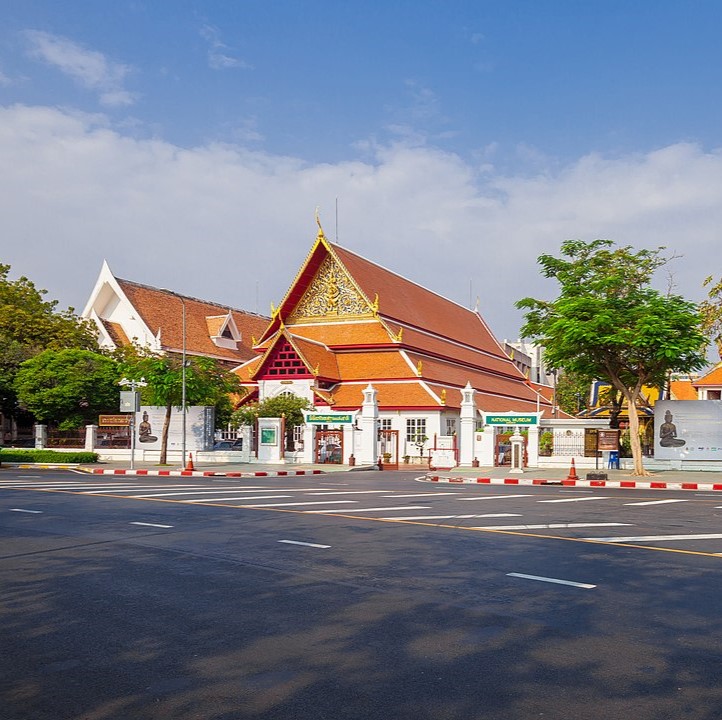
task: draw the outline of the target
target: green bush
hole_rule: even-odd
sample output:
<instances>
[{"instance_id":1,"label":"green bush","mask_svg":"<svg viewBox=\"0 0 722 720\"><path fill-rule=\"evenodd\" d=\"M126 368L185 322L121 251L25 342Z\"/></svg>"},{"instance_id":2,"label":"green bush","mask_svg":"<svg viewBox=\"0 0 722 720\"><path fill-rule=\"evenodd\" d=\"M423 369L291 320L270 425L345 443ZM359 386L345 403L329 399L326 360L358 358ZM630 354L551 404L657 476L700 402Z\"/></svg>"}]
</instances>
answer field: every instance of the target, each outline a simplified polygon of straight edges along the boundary
<instances>
[{"instance_id":1,"label":"green bush","mask_svg":"<svg viewBox=\"0 0 722 720\"><path fill-rule=\"evenodd\" d=\"M74 452L61 452L54 450L28 450L11 448L9 449L0 449L0 462L25 463L63 463L67 464L86 463L98 463L98 455L95 453L82 451Z\"/></svg>"}]
</instances>

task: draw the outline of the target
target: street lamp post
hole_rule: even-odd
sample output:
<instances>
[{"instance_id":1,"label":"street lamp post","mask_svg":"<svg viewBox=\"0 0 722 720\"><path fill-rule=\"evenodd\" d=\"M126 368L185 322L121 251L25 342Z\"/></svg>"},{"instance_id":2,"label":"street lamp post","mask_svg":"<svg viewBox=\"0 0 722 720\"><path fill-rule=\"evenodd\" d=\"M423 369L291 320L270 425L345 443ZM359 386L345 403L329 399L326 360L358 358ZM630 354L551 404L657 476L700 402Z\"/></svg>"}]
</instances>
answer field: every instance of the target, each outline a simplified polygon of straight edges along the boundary
<instances>
[{"instance_id":1,"label":"street lamp post","mask_svg":"<svg viewBox=\"0 0 722 720\"><path fill-rule=\"evenodd\" d=\"M130 411L131 454L130 461L130 470L135 470L135 449L136 445L135 430L135 415L139 408L138 393L138 388L148 386L142 377L140 381L124 378L118 383L122 386L130 386L130 398L123 398L123 393L121 393L121 411Z\"/></svg>"}]
</instances>

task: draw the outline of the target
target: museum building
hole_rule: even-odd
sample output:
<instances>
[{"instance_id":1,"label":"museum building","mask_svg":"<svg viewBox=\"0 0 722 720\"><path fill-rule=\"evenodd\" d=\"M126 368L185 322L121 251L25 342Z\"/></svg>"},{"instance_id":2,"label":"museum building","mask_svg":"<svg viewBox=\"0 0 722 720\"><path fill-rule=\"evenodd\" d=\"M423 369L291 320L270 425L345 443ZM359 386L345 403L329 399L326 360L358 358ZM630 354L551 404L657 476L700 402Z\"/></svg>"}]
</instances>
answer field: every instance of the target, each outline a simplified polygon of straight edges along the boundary
<instances>
[{"instance_id":1,"label":"museum building","mask_svg":"<svg viewBox=\"0 0 722 720\"><path fill-rule=\"evenodd\" d=\"M502 459L506 440L518 424L533 426L524 434L529 443L537 444L539 419L552 416L552 402L532 384L502 348L479 313L459 305L327 239L320 226L316 240L281 303L273 309L269 324L252 343L257 356L234 369L248 393L242 402L260 401L287 392L307 399L313 408L295 439L295 459L301 462L369 463L381 457L388 466L429 457L436 450L454 454L453 464L497 465Z\"/></svg>"}]
</instances>

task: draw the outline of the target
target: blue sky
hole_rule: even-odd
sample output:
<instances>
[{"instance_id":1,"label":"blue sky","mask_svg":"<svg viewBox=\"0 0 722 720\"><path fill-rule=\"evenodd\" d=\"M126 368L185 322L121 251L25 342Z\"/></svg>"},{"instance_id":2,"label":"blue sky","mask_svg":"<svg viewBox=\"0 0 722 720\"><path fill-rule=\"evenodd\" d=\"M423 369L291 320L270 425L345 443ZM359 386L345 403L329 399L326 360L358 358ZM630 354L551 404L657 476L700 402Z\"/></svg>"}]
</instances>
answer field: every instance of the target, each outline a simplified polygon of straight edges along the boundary
<instances>
[{"instance_id":1,"label":"blue sky","mask_svg":"<svg viewBox=\"0 0 722 720\"><path fill-rule=\"evenodd\" d=\"M46 288L63 305L83 306L105 257L118 276L261 312L281 299L315 237L314 211L317 205L328 237L464 305L480 297L480 310L499 338L516 336L521 319L512 302L525 295L552 296L555 288L538 276L537 255L555 251L568 237L606 237L638 247L664 245L681 257L669 266L677 292L701 300L703 277L722 272L718 248L722 214L721 2L533 2L386 2L274 1L198 2L3 0L0 4L0 209L5 228L0 259Z\"/></svg>"}]
</instances>

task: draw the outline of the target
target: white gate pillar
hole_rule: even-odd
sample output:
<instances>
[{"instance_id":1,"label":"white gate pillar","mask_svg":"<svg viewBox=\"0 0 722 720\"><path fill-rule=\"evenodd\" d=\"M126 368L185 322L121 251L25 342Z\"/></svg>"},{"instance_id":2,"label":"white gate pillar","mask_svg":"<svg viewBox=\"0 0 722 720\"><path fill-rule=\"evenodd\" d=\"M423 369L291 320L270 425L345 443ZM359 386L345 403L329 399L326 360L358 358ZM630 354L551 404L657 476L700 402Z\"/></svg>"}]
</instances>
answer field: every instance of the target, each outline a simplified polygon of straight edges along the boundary
<instances>
[{"instance_id":1,"label":"white gate pillar","mask_svg":"<svg viewBox=\"0 0 722 720\"><path fill-rule=\"evenodd\" d=\"M475 396L476 392L468 381L462 392L462 400L460 408L459 456L459 465L462 467L472 467L474 456L475 435L477 411L475 401Z\"/></svg>"},{"instance_id":2,"label":"white gate pillar","mask_svg":"<svg viewBox=\"0 0 722 720\"><path fill-rule=\"evenodd\" d=\"M359 458L357 458L357 464L362 465L367 465L376 464L378 460L378 412L377 391L370 383L363 391L364 400L361 409L361 438Z\"/></svg>"}]
</instances>

